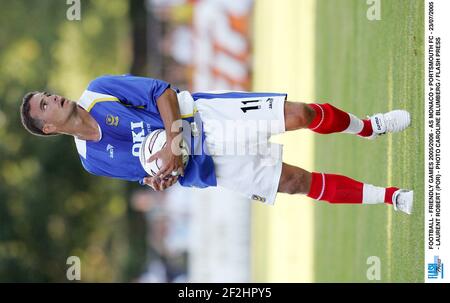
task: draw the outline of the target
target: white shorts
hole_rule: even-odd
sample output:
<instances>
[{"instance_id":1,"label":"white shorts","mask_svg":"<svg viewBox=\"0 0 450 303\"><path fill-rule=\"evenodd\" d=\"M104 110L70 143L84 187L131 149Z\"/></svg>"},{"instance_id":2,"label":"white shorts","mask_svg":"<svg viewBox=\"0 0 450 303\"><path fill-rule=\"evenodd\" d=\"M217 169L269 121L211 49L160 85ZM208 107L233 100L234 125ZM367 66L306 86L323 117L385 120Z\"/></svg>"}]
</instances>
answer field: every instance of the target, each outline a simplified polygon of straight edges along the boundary
<instances>
[{"instance_id":1,"label":"white shorts","mask_svg":"<svg viewBox=\"0 0 450 303\"><path fill-rule=\"evenodd\" d=\"M193 93L196 108L203 123L203 130L206 136L206 146L214 161L217 181L218 185L240 193L251 199L268 204L274 204L282 169L282 145L269 142L270 136L285 132L284 105L287 95L283 94L234 92Z\"/></svg>"}]
</instances>

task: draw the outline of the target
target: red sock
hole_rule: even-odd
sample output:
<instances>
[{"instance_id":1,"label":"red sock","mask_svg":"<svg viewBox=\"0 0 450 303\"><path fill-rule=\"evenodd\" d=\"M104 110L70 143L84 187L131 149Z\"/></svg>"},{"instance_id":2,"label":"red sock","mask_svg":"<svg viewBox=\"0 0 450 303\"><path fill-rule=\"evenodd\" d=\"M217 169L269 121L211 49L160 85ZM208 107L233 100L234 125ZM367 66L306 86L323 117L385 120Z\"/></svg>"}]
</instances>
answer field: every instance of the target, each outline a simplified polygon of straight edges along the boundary
<instances>
[{"instance_id":1,"label":"red sock","mask_svg":"<svg viewBox=\"0 0 450 303\"><path fill-rule=\"evenodd\" d=\"M307 105L314 110L316 114L315 117L308 127L312 131L322 134L328 134L342 132L350 133L365 137L372 136L373 131L370 119L362 120L353 115L343 111L327 103L325 104L320 104L312 103Z\"/></svg>"},{"instance_id":2,"label":"red sock","mask_svg":"<svg viewBox=\"0 0 450 303\"><path fill-rule=\"evenodd\" d=\"M313 172L312 175L311 185L308 197L319 200L323 200L332 203L346 203L359 204L363 203L372 204L385 203L392 204L392 195L398 188L393 187L387 188L378 187L357 181L345 176L333 174L328 174Z\"/></svg>"},{"instance_id":3,"label":"red sock","mask_svg":"<svg viewBox=\"0 0 450 303\"><path fill-rule=\"evenodd\" d=\"M350 119L349 114L327 103L325 104L319 104L313 103L308 105L317 113L314 119L308 127L310 129L315 132L323 134L328 134L333 133L340 132L344 131L348 127L350 123Z\"/></svg>"},{"instance_id":4,"label":"red sock","mask_svg":"<svg viewBox=\"0 0 450 303\"><path fill-rule=\"evenodd\" d=\"M384 202L388 204L392 204L392 197L395 191L396 191L400 188L394 187L388 187L390 188L386 188Z\"/></svg>"},{"instance_id":5,"label":"red sock","mask_svg":"<svg viewBox=\"0 0 450 303\"><path fill-rule=\"evenodd\" d=\"M373 130L370 119L365 119L367 120L362 120L364 124L363 130L357 134L360 136L365 137L371 136L373 134Z\"/></svg>"}]
</instances>

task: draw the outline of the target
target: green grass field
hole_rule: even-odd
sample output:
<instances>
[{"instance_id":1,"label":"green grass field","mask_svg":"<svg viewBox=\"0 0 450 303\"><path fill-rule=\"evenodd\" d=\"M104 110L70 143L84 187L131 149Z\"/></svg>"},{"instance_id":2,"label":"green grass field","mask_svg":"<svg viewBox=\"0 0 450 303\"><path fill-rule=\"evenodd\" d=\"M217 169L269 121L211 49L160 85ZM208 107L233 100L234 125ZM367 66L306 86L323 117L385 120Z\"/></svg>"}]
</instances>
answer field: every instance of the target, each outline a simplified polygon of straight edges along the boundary
<instances>
[{"instance_id":1,"label":"green grass field","mask_svg":"<svg viewBox=\"0 0 450 303\"><path fill-rule=\"evenodd\" d=\"M395 212L389 207L383 205L369 206L336 205L319 202L314 209L314 280L321 282L367 282L366 272L369 267L366 263L368 256L378 256L381 261L381 282L423 282L424 253L423 208L424 199L423 184L424 169L423 130L423 50L423 1L407 0L381 1L381 21L370 21L365 17L368 6L365 1L336 1L318 0L316 8L315 89L318 102L329 102L360 117L397 108L408 109L412 115L412 127L400 134L384 136L372 141L361 139L347 134L319 135L315 137L315 170L343 174L364 182L382 186L396 186L415 190L414 214L409 216Z\"/></svg>"}]
</instances>

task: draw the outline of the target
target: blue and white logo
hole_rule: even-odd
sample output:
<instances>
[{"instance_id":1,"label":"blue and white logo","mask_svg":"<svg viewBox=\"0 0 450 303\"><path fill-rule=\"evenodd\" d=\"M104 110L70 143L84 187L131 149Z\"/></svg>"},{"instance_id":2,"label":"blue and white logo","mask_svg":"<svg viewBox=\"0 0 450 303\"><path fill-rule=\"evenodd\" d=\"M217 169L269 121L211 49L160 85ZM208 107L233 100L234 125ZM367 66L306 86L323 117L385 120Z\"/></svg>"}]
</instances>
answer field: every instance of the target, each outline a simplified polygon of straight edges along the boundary
<instances>
[{"instance_id":1,"label":"blue and white logo","mask_svg":"<svg viewBox=\"0 0 450 303\"><path fill-rule=\"evenodd\" d=\"M106 150L107 148L107 150L109 153L110 158L113 159L114 157L114 146L113 146L109 144L108 143Z\"/></svg>"},{"instance_id":2,"label":"blue and white logo","mask_svg":"<svg viewBox=\"0 0 450 303\"><path fill-rule=\"evenodd\" d=\"M434 262L432 263L428 263L428 278L431 279L439 279L437 278L443 279L444 275L444 266L443 262L439 258L439 256L434 256Z\"/></svg>"}]
</instances>

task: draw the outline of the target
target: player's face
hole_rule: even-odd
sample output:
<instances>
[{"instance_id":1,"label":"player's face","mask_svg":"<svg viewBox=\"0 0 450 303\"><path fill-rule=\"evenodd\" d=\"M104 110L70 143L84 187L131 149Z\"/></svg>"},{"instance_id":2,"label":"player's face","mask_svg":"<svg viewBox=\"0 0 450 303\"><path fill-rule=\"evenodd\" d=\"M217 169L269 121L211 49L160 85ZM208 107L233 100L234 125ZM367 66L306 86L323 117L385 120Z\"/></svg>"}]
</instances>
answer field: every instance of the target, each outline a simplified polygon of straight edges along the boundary
<instances>
[{"instance_id":1,"label":"player's face","mask_svg":"<svg viewBox=\"0 0 450 303\"><path fill-rule=\"evenodd\" d=\"M45 92L34 95L30 100L30 113L31 117L39 119L43 121L44 125L43 129L44 133L49 133L56 132L61 129L75 112L77 107L76 103L65 98L57 95L53 95Z\"/></svg>"}]
</instances>

